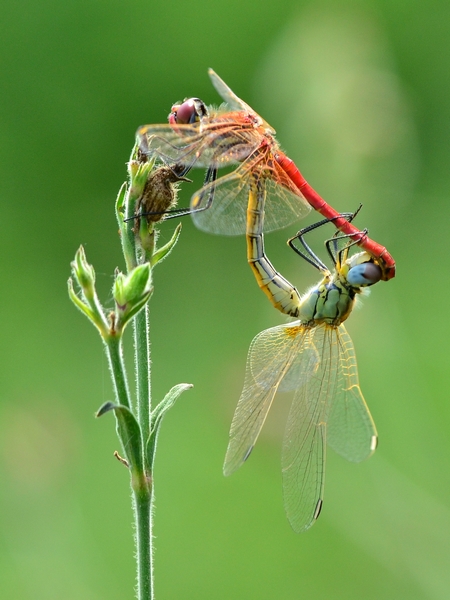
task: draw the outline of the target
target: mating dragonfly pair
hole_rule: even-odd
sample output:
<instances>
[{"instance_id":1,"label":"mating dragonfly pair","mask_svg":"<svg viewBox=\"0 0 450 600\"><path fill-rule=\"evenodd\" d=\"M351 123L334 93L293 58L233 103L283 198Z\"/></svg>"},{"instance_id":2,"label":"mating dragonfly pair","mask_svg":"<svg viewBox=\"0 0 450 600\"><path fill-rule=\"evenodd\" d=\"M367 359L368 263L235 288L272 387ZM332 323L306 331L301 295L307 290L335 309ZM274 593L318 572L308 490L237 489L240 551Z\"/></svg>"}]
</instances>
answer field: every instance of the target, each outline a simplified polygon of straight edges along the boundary
<instances>
[{"instance_id":1,"label":"mating dragonfly pair","mask_svg":"<svg viewBox=\"0 0 450 600\"><path fill-rule=\"evenodd\" d=\"M255 444L277 391L295 391L284 438L282 456L284 503L288 518L294 530L300 532L309 528L318 517L323 501L325 457L326 443L349 461L359 462L372 454L376 446L377 436L375 426L360 390L353 344L343 324L349 315L358 294L373 283L395 277L395 262L385 248L368 237L366 230L360 231L352 224L353 214L340 214L324 201L305 180L295 165L280 149L271 126L234 93L213 70L208 70L213 85L226 103L217 109L208 109L200 99L192 98L173 106L167 125L147 125L139 128L137 134L140 151L171 167L176 177L184 177L192 167L206 168L205 185L192 197L190 209L175 209L169 217L190 213L199 228L209 232L230 235L245 233L247 240L247 258L260 287L278 310L298 320L257 334L250 347L244 386L234 415L224 467L225 475L232 474L248 457ZM321 272L323 281L301 298L294 286L276 271L265 254L263 233L283 227L306 215L313 206L325 219L300 231L288 242L296 252ZM334 264L333 272L315 255L305 240L305 233L330 222L339 230L325 245ZM355 244L364 250L351 255L350 250ZM219 169L229 167L219 178Z\"/></svg>"}]
</instances>

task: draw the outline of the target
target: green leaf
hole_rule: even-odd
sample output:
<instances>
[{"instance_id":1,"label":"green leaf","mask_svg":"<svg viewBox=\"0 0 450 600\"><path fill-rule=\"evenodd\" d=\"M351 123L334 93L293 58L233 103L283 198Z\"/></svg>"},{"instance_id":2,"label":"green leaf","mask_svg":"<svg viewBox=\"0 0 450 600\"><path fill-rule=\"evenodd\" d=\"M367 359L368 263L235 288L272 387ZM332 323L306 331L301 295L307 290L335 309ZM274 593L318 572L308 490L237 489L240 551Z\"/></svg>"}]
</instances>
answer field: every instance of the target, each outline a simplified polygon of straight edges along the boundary
<instances>
[{"instance_id":1,"label":"green leaf","mask_svg":"<svg viewBox=\"0 0 450 600\"><path fill-rule=\"evenodd\" d=\"M172 408L182 392L192 388L193 384L186 384L184 383L175 385L166 395L162 401L153 409L151 416L151 425L149 438L147 442L146 453L147 459L151 469L153 466L154 455L160 426L164 417L169 409Z\"/></svg>"},{"instance_id":2,"label":"green leaf","mask_svg":"<svg viewBox=\"0 0 450 600\"><path fill-rule=\"evenodd\" d=\"M121 187L118 194L116 201L116 215L118 222L121 227L125 224L123 222L124 218L123 212L124 210L126 196L128 192L128 186L126 182L124 182Z\"/></svg>"},{"instance_id":3,"label":"green leaf","mask_svg":"<svg viewBox=\"0 0 450 600\"><path fill-rule=\"evenodd\" d=\"M157 250L152 256L151 261L152 266L154 266L159 262L169 255L178 240L179 236L181 232L182 225L183 224L179 223L175 230L173 235L170 241L166 244Z\"/></svg>"},{"instance_id":4,"label":"green leaf","mask_svg":"<svg viewBox=\"0 0 450 600\"><path fill-rule=\"evenodd\" d=\"M144 473L143 454L143 445L140 427L136 419L130 410L126 407L122 405L118 405L111 402L107 402L99 408L95 417L99 417L110 411L114 411L117 421L117 433L122 444L125 456L132 472L142 475Z\"/></svg>"},{"instance_id":5,"label":"green leaf","mask_svg":"<svg viewBox=\"0 0 450 600\"><path fill-rule=\"evenodd\" d=\"M73 282L71 278L69 278L68 283L68 290L69 296L72 301L79 310L83 312L91 321L95 321L95 316L89 306L82 301L75 292L73 286Z\"/></svg>"}]
</instances>

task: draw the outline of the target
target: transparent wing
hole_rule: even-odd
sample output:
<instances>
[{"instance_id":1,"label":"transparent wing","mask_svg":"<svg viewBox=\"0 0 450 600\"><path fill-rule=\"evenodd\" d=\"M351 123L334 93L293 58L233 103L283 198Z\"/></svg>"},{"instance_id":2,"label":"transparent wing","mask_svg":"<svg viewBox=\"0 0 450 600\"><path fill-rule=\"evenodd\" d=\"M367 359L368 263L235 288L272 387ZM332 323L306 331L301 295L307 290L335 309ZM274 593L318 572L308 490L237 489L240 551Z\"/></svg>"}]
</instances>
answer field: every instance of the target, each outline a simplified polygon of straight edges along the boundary
<instances>
[{"instance_id":1,"label":"transparent wing","mask_svg":"<svg viewBox=\"0 0 450 600\"><path fill-rule=\"evenodd\" d=\"M218 168L231 164L235 164L248 157L261 143L261 133L247 125L240 123L235 113L223 114L216 111L209 117L205 117L200 123L173 125L166 124L146 125L139 127L136 135L141 152L149 156L156 156L167 164L174 163L190 167L205 167L214 166Z\"/></svg>"},{"instance_id":2,"label":"transparent wing","mask_svg":"<svg viewBox=\"0 0 450 600\"><path fill-rule=\"evenodd\" d=\"M217 74L212 68L208 68L208 74L214 87L218 93L222 98L228 105L232 110L242 110L252 112L254 112L252 108L237 96L231 89Z\"/></svg>"},{"instance_id":3,"label":"transparent wing","mask_svg":"<svg viewBox=\"0 0 450 600\"><path fill-rule=\"evenodd\" d=\"M287 176L283 169L279 167L278 163L275 162L265 170L266 189L267 193L265 207L264 231L267 232L283 228L305 217L312 208L298 189Z\"/></svg>"},{"instance_id":4,"label":"transparent wing","mask_svg":"<svg viewBox=\"0 0 450 600\"><path fill-rule=\"evenodd\" d=\"M311 208L298 190L287 177L282 169L262 151L258 149L232 172L205 186L194 195L191 200L191 206L193 210L211 205L205 210L192 214L193 220L198 228L206 232L227 235L237 235L246 233L248 197L251 179L262 177L266 188L264 231L268 232L285 227L307 215Z\"/></svg>"},{"instance_id":5,"label":"transparent wing","mask_svg":"<svg viewBox=\"0 0 450 600\"><path fill-rule=\"evenodd\" d=\"M338 353L336 345L332 344L334 328L324 325L307 330L304 345L315 349L316 355L321 359L316 363L314 371L296 391L288 418L283 445L282 462L284 505L288 519L295 532L301 532L311 527L319 515L323 500L326 447L326 420L327 408L337 386L336 368Z\"/></svg>"},{"instance_id":6,"label":"transparent wing","mask_svg":"<svg viewBox=\"0 0 450 600\"><path fill-rule=\"evenodd\" d=\"M326 443L346 459L357 462L367 458L376 448L376 429L359 387L353 344L344 326L334 327L324 324L310 330L303 346L315 348L316 356L320 358L303 385L296 391L288 419L283 448L282 459L284 502L287 515L294 530L300 532L309 528L318 517L323 501Z\"/></svg>"},{"instance_id":7,"label":"transparent wing","mask_svg":"<svg viewBox=\"0 0 450 600\"><path fill-rule=\"evenodd\" d=\"M249 179L246 172L239 166L235 171L221 177L196 192L191 199L191 209L194 211L202 208L201 212L192 212L192 218L196 226L204 232L226 235L238 235L246 232L246 216L249 193Z\"/></svg>"},{"instance_id":8,"label":"transparent wing","mask_svg":"<svg viewBox=\"0 0 450 600\"><path fill-rule=\"evenodd\" d=\"M208 72L213 85L217 92L232 110L241 110L252 113L260 120L260 124L264 126L267 131L274 134L275 130L246 103L235 94L231 89L217 74L211 67Z\"/></svg>"},{"instance_id":9,"label":"transparent wing","mask_svg":"<svg viewBox=\"0 0 450 600\"><path fill-rule=\"evenodd\" d=\"M201 151L204 141L204 136L200 130L200 125L198 123L191 125L178 125L175 130L173 126L168 124L162 124L142 125L137 131L136 136L139 147L142 153L148 156L156 156L167 163L173 162L184 165L191 164L195 158L196 152Z\"/></svg>"},{"instance_id":10,"label":"transparent wing","mask_svg":"<svg viewBox=\"0 0 450 600\"><path fill-rule=\"evenodd\" d=\"M249 350L244 387L239 400L233 419L230 432L230 439L224 463L224 474L229 475L241 466L248 457L259 435L281 380L299 358L299 353L304 335L304 328L296 323L278 326L262 332L256 336L252 342Z\"/></svg>"},{"instance_id":11,"label":"transparent wing","mask_svg":"<svg viewBox=\"0 0 450 600\"><path fill-rule=\"evenodd\" d=\"M298 352L297 356L285 373L283 378L278 387L278 391L282 392L286 392L298 390L308 382L312 375L316 372L319 367L321 362L321 358L314 343L311 343L311 335L306 329L301 339L301 345L297 350Z\"/></svg>"},{"instance_id":12,"label":"transparent wing","mask_svg":"<svg viewBox=\"0 0 450 600\"><path fill-rule=\"evenodd\" d=\"M376 428L359 386L356 358L352 341L344 326L340 325L336 332L336 343L338 347L337 382L336 392L333 397L328 419L328 444L339 454L350 461L359 462L367 458L375 451L377 443L377 435Z\"/></svg>"}]
</instances>

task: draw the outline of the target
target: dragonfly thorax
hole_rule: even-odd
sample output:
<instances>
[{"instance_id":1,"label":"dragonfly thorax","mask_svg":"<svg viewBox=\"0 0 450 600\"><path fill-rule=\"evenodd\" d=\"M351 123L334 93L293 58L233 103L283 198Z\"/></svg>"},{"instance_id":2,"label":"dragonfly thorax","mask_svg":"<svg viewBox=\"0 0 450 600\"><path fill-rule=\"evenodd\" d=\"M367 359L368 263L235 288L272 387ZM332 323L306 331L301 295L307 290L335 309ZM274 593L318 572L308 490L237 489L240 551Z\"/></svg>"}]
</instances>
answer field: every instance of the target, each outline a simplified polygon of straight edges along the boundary
<instances>
[{"instance_id":1,"label":"dragonfly thorax","mask_svg":"<svg viewBox=\"0 0 450 600\"><path fill-rule=\"evenodd\" d=\"M301 323L310 325L324 323L337 326L347 319L353 308L356 295L364 291L363 289L381 280L382 273L380 268L368 253L361 252L349 257L340 264L336 264L336 269L333 274L327 272L322 282L310 290L301 300L299 310L299 316Z\"/></svg>"},{"instance_id":2,"label":"dragonfly thorax","mask_svg":"<svg viewBox=\"0 0 450 600\"><path fill-rule=\"evenodd\" d=\"M353 307L356 291L349 287L342 284L338 277L332 277L313 288L302 298L299 310L299 318L302 324L307 325L316 325L321 323L325 323L336 326L343 322L349 315Z\"/></svg>"}]
</instances>

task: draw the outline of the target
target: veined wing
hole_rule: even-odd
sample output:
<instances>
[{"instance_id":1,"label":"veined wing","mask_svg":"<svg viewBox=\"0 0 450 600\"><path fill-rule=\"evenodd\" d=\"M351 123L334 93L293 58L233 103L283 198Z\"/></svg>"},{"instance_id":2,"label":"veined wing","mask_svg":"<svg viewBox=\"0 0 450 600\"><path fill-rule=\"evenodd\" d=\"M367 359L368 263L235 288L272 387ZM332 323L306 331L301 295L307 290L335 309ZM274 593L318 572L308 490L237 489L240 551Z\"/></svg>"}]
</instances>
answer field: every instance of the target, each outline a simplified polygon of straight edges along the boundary
<instances>
[{"instance_id":1,"label":"veined wing","mask_svg":"<svg viewBox=\"0 0 450 600\"><path fill-rule=\"evenodd\" d=\"M261 117L246 103L235 94L231 89L217 74L211 67L208 72L213 85L217 92L232 110L242 110L251 113L260 120L260 124L271 134L275 134L275 130Z\"/></svg>"},{"instance_id":2,"label":"veined wing","mask_svg":"<svg viewBox=\"0 0 450 600\"><path fill-rule=\"evenodd\" d=\"M279 176L277 163L272 161L273 166L268 166L265 161L266 156L263 151L257 150L247 159L243 162L232 172L205 186L194 195L191 200L191 206L193 210L210 205L208 209L191 215L198 228L206 232L227 235L237 235L246 233L247 211L251 181L258 177L262 179L266 190L264 212L264 231L268 232L285 227L307 215L310 210L310 206L304 199L296 187L286 178L286 182Z\"/></svg>"},{"instance_id":3,"label":"veined wing","mask_svg":"<svg viewBox=\"0 0 450 600\"><path fill-rule=\"evenodd\" d=\"M357 462L369 457L376 448L376 429L359 388L355 356L352 342L344 326L334 327L324 324L310 330L307 344L315 347L319 361L314 372L296 392L288 419L284 441L282 462L284 499L287 516L294 530L300 532L309 528L318 517L323 501L326 443L346 459Z\"/></svg>"},{"instance_id":4,"label":"veined wing","mask_svg":"<svg viewBox=\"0 0 450 600\"><path fill-rule=\"evenodd\" d=\"M305 344L314 348L319 359L314 370L295 394L288 418L283 445L282 458L283 489L285 510L289 521L295 532L302 532L311 527L319 515L323 500L327 430L326 417L329 404L336 391L337 385L337 370L338 350L333 341L334 328L324 324L307 330Z\"/></svg>"},{"instance_id":5,"label":"veined wing","mask_svg":"<svg viewBox=\"0 0 450 600\"><path fill-rule=\"evenodd\" d=\"M278 326L264 331L257 335L252 342L249 350L244 387L239 400L233 419L230 432L230 439L224 463L224 474L229 475L239 468L248 457L255 444L265 420L280 382L296 361L301 360L300 351L305 334L305 329L297 322L292 324Z\"/></svg>"},{"instance_id":6,"label":"veined wing","mask_svg":"<svg viewBox=\"0 0 450 600\"><path fill-rule=\"evenodd\" d=\"M234 121L231 112L229 117L216 115L203 119L200 123L173 125L167 124L145 125L140 127L136 134L140 150L147 156L156 156L167 164L174 163L190 167L206 167L213 166L218 168L245 160L261 143L261 134L249 126L243 126Z\"/></svg>"},{"instance_id":7,"label":"veined wing","mask_svg":"<svg viewBox=\"0 0 450 600\"><path fill-rule=\"evenodd\" d=\"M359 386L356 358L352 341L343 324L336 329L334 343L338 346L337 379L336 392L332 398L331 407L328 418L328 432L327 436L328 444L339 454L350 461L359 462L367 458L375 451L377 443L377 434L375 425Z\"/></svg>"},{"instance_id":8,"label":"veined wing","mask_svg":"<svg viewBox=\"0 0 450 600\"><path fill-rule=\"evenodd\" d=\"M278 163L274 163L270 168L265 169L266 190L267 196L266 195L264 226L264 231L268 232L283 228L305 217L310 212L311 207L299 190L292 183L285 173L278 165Z\"/></svg>"},{"instance_id":9,"label":"veined wing","mask_svg":"<svg viewBox=\"0 0 450 600\"><path fill-rule=\"evenodd\" d=\"M246 227L246 214L249 192L249 178L242 175L242 170L239 166L237 169L225 175L206 185L194 194L191 199L191 207L193 211L200 209L200 212L192 212L192 218L196 226L200 229L207 232L224 235L237 235L245 233Z\"/></svg>"},{"instance_id":10,"label":"veined wing","mask_svg":"<svg viewBox=\"0 0 450 600\"><path fill-rule=\"evenodd\" d=\"M208 74L212 83L217 92L232 110L242 110L248 112L254 113L253 109L246 103L235 94L231 89L218 75L212 68L208 68Z\"/></svg>"}]
</instances>

